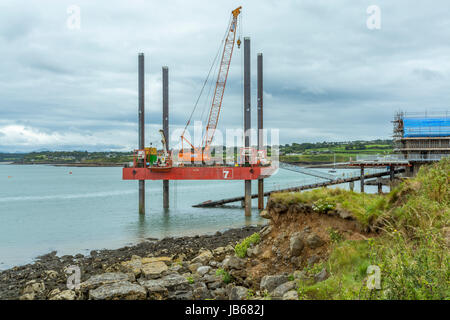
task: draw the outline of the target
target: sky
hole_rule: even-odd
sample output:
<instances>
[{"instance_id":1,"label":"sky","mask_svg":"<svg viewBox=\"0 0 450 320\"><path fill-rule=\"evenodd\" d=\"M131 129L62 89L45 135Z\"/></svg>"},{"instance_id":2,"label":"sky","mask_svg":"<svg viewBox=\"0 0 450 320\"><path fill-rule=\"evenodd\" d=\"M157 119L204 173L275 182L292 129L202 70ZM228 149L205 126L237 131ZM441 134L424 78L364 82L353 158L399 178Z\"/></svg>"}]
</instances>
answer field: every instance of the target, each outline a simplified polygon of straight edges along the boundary
<instances>
[{"instance_id":1,"label":"sky","mask_svg":"<svg viewBox=\"0 0 450 320\"><path fill-rule=\"evenodd\" d=\"M160 138L162 99L161 66L169 66L169 87L170 129L172 133L183 128L188 120L213 60L219 48L233 9L242 5L242 36L251 38L252 105L252 126L256 126L256 53L264 53L264 128L279 130L279 143L389 139L392 133L392 118L397 111L430 113L449 110L450 84L450 2L446 0L423 1L417 0L363 0L233 1L158 1L126 0L120 1L0 0L0 152L25 152L39 150L127 151L137 147L137 58L140 51L145 54L146 80L146 142L157 144ZM243 107L242 72L243 46L234 51L218 127L222 130L243 127ZM192 120L200 120L210 106L210 102L204 94ZM172 147L180 140L176 134L169 140Z\"/></svg>"}]
</instances>

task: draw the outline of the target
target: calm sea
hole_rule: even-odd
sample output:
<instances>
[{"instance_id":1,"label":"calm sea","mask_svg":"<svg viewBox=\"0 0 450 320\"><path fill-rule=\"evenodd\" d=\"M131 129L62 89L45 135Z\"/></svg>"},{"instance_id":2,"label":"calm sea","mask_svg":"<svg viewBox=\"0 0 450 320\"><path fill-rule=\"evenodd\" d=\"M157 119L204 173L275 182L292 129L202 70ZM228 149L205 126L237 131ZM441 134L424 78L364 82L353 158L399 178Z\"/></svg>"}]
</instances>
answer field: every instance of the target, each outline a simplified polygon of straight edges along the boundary
<instances>
[{"instance_id":1,"label":"calm sea","mask_svg":"<svg viewBox=\"0 0 450 320\"><path fill-rule=\"evenodd\" d=\"M146 201L147 211L145 216L138 215L137 190L137 181L122 181L121 176L121 168L75 168L40 165L0 165L0 269L6 269L16 265L32 262L36 256L56 250L58 255L82 253L87 255L92 249L116 248L138 242L149 237L155 238L210 233L225 229L247 225L263 224L265 221L259 217L255 199L253 203L254 209L251 217L245 217L243 210L238 204L224 208L193 208L192 205L208 200L212 200L243 195L244 185L241 181L170 181L170 210L164 211L162 207L162 181L147 181L146 186ZM280 169L277 174L265 181L265 189L270 190L321 181L321 179ZM367 192L375 192L376 187L366 186ZM257 191L257 181L253 186L253 193ZM350 170L338 170L337 175ZM355 190L359 190L358 183L355 183Z\"/></svg>"}]
</instances>

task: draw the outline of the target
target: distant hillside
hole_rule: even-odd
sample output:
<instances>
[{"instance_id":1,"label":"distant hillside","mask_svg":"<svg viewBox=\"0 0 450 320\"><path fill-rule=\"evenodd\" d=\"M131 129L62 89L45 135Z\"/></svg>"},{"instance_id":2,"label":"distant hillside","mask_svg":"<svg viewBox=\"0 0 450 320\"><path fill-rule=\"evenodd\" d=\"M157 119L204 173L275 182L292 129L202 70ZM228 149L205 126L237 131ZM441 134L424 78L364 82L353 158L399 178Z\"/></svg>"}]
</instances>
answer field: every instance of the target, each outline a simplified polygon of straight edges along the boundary
<instances>
[{"instance_id":1,"label":"distant hillside","mask_svg":"<svg viewBox=\"0 0 450 320\"><path fill-rule=\"evenodd\" d=\"M393 140L373 140L371 141L359 141L337 142L302 143L293 143L280 146L280 160L286 162L325 163L333 162L335 156L337 162L346 162L350 160L350 158L354 159L359 154L383 154L392 153L393 149Z\"/></svg>"}]
</instances>

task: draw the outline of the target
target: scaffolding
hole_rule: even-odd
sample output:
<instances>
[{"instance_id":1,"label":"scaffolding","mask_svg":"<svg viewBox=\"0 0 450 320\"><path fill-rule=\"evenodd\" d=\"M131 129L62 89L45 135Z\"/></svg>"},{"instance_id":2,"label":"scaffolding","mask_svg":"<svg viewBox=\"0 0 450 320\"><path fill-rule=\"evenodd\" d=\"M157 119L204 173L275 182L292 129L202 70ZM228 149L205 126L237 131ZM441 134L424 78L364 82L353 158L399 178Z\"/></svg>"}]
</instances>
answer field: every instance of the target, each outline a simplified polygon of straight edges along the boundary
<instances>
[{"instance_id":1,"label":"scaffolding","mask_svg":"<svg viewBox=\"0 0 450 320\"><path fill-rule=\"evenodd\" d=\"M399 112L394 116L393 125L393 131L394 151L405 159L418 162L431 161L438 161L443 157L450 156L450 111L438 112L411 113Z\"/></svg>"}]
</instances>

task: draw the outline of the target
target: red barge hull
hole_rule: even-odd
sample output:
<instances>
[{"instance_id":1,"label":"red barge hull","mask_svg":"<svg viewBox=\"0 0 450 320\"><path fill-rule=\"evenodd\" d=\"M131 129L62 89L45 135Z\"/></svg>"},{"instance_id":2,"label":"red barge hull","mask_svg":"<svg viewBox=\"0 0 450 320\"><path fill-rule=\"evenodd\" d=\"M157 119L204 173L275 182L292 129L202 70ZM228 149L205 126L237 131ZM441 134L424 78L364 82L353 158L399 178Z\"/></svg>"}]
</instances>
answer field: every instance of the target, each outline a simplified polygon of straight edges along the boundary
<instances>
[{"instance_id":1,"label":"red barge hull","mask_svg":"<svg viewBox=\"0 0 450 320\"><path fill-rule=\"evenodd\" d=\"M149 168L139 168L135 167L127 168L123 168L123 180L255 180L269 177L278 169L274 167L262 167L258 166L244 167L188 167L173 167L166 171L153 171Z\"/></svg>"}]
</instances>

